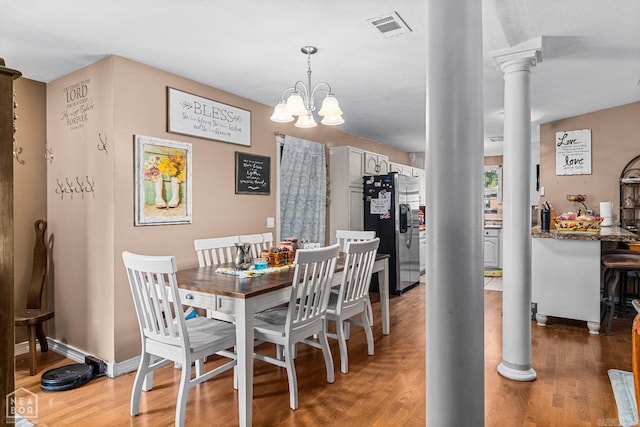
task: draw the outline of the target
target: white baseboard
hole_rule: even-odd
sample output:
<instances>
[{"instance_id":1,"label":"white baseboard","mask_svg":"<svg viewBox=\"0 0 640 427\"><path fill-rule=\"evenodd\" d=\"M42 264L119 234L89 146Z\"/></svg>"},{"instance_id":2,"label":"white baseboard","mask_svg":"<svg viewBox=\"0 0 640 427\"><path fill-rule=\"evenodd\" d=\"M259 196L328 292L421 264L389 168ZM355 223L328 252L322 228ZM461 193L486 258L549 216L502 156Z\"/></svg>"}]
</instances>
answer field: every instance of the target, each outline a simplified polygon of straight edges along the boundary
<instances>
[{"instance_id":1,"label":"white baseboard","mask_svg":"<svg viewBox=\"0 0 640 427\"><path fill-rule=\"evenodd\" d=\"M85 357L91 355L90 354L54 339L47 337L47 340L50 350L55 352L78 363L85 363ZM107 365L107 377L112 378L137 370L139 364L140 356L137 356L119 363L104 361ZM29 346L28 341L15 344L15 355L21 355L29 352ZM40 351L40 347L39 343L36 343L37 351Z\"/></svg>"},{"instance_id":2,"label":"white baseboard","mask_svg":"<svg viewBox=\"0 0 640 427\"><path fill-rule=\"evenodd\" d=\"M26 341L19 343L15 344L14 354L17 355L15 356L25 354L29 352L29 346L28 341ZM37 350L39 351L40 347L39 343L36 343Z\"/></svg>"}]
</instances>

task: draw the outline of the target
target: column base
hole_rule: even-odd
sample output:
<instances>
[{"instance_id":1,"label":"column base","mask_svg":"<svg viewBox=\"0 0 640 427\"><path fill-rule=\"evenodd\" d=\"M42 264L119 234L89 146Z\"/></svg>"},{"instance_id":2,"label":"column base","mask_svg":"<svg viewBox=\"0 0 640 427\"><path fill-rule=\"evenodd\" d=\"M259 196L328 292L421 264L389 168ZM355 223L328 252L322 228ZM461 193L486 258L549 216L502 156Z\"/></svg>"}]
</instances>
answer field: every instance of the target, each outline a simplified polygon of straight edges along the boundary
<instances>
[{"instance_id":1,"label":"column base","mask_svg":"<svg viewBox=\"0 0 640 427\"><path fill-rule=\"evenodd\" d=\"M530 368L526 371L518 370L508 367L502 362L498 365L497 370L499 374L509 379L517 381L532 381L536 379L537 375L534 369Z\"/></svg>"}]
</instances>

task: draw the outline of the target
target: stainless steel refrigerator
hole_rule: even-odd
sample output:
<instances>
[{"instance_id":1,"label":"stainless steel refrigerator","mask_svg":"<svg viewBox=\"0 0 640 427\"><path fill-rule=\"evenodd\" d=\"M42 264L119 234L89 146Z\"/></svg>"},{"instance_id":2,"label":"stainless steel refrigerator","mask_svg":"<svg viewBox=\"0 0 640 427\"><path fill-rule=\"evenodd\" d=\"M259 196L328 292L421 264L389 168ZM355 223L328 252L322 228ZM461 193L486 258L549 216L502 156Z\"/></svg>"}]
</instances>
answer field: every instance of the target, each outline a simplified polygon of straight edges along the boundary
<instances>
[{"instance_id":1,"label":"stainless steel refrigerator","mask_svg":"<svg viewBox=\"0 0 640 427\"><path fill-rule=\"evenodd\" d=\"M364 230L376 230L376 236L380 238L378 253L390 254L389 283L390 293L400 295L410 287L419 282L420 273L419 230L419 182L417 177L402 175L392 172L387 175L364 176ZM371 283L374 291L377 285L375 281Z\"/></svg>"}]
</instances>

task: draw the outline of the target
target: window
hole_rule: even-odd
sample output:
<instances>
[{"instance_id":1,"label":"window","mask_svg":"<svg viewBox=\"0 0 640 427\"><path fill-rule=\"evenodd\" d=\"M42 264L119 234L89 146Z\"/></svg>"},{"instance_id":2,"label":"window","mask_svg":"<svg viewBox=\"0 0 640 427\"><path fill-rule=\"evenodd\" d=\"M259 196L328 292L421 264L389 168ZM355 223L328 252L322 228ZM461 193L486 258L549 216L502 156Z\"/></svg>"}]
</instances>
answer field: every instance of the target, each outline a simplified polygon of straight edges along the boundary
<instances>
[{"instance_id":1,"label":"window","mask_svg":"<svg viewBox=\"0 0 640 427\"><path fill-rule=\"evenodd\" d=\"M502 203L501 185L502 181L502 167L498 165L491 166L485 166L484 171L484 209L485 213L498 213L498 205Z\"/></svg>"}]
</instances>

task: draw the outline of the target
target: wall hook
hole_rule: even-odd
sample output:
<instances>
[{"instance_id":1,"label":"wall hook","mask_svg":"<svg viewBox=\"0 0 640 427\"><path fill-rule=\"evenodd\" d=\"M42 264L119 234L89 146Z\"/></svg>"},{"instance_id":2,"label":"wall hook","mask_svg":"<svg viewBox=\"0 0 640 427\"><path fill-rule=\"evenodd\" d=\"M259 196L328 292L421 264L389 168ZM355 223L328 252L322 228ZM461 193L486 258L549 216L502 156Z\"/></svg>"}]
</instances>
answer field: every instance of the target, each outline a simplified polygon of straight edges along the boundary
<instances>
[{"instance_id":1,"label":"wall hook","mask_svg":"<svg viewBox=\"0 0 640 427\"><path fill-rule=\"evenodd\" d=\"M46 150L45 155L45 160L48 160L50 163L51 164L54 158L54 157L52 149L50 149L48 144L46 144L45 149Z\"/></svg>"},{"instance_id":2,"label":"wall hook","mask_svg":"<svg viewBox=\"0 0 640 427\"><path fill-rule=\"evenodd\" d=\"M99 142L97 145L98 150L100 151L104 151L106 155L108 155L107 142L107 136L105 133L104 140L103 139L101 133L98 134Z\"/></svg>"}]
</instances>

